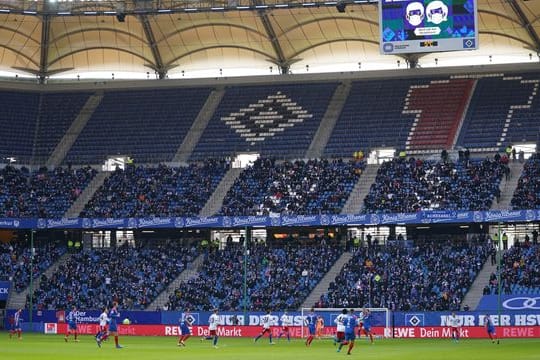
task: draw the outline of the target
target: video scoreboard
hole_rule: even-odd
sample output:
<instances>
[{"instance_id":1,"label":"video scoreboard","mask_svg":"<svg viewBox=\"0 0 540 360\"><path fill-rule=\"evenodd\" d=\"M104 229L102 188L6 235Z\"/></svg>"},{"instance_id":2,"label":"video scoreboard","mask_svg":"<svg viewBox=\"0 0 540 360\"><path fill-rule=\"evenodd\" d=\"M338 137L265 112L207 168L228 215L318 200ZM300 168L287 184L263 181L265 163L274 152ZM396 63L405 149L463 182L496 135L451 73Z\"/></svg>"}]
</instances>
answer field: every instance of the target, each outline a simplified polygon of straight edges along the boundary
<instances>
[{"instance_id":1,"label":"video scoreboard","mask_svg":"<svg viewBox=\"0 0 540 360\"><path fill-rule=\"evenodd\" d=\"M475 0L379 0L380 30L380 50L382 54L390 54L468 50L478 49L477 4Z\"/></svg>"}]
</instances>

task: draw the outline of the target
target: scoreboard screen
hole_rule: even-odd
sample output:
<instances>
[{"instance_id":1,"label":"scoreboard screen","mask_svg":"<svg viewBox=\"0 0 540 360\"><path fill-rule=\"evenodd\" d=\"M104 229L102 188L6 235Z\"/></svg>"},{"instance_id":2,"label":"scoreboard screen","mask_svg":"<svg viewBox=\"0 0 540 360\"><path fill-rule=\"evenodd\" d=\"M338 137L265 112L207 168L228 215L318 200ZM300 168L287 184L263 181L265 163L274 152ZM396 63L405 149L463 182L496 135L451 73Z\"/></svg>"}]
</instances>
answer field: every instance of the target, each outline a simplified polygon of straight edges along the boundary
<instances>
[{"instance_id":1,"label":"scoreboard screen","mask_svg":"<svg viewBox=\"0 0 540 360\"><path fill-rule=\"evenodd\" d=\"M476 0L379 0L380 26L380 49L382 54L390 54L468 50L476 49L478 45L477 10Z\"/></svg>"}]
</instances>

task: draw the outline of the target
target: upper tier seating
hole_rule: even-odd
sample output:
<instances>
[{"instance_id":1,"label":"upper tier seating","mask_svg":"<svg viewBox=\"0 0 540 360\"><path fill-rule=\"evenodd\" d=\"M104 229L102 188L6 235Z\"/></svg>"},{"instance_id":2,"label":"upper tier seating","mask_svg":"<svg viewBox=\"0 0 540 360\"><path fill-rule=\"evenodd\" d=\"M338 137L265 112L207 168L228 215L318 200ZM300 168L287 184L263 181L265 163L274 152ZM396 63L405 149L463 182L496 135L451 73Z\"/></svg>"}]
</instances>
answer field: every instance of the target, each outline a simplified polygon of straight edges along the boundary
<instances>
[{"instance_id":1,"label":"upper tier seating","mask_svg":"<svg viewBox=\"0 0 540 360\"><path fill-rule=\"evenodd\" d=\"M102 164L108 156L125 155L134 158L137 163L155 163L172 160L175 154L210 93L210 88L179 88L177 89L165 89L106 92L104 97L68 153L65 161L77 164Z\"/></svg>"},{"instance_id":2,"label":"upper tier seating","mask_svg":"<svg viewBox=\"0 0 540 360\"><path fill-rule=\"evenodd\" d=\"M310 144L336 88L338 83L298 83L294 84L251 86L239 86L227 88L225 95L204 132L192 155L192 159L199 159L233 153L255 151L264 156L270 156L280 158L299 158L303 157Z\"/></svg>"}]
</instances>

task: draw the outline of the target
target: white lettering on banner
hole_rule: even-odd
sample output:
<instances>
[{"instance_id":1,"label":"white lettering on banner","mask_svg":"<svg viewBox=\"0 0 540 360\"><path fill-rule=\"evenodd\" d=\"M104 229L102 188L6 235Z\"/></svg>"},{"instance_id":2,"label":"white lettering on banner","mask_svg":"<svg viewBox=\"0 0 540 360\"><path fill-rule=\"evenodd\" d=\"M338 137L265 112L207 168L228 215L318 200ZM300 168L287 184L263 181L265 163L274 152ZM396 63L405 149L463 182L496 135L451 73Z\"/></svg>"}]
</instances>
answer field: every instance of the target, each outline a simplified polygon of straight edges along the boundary
<instances>
[{"instance_id":1,"label":"white lettering on banner","mask_svg":"<svg viewBox=\"0 0 540 360\"><path fill-rule=\"evenodd\" d=\"M179 336L180 334L180 330L178 326L167 326L165 329L165 335Z\"/></svg>"},{"instance_id":2,"label":"white lettering on banner","mask_svg":"<svg viewBox=\"0 0 540 360\"><path fill-rule=\"evenodd\" d=\"M394 331L394 337L399 338L410 338L415 337L415 333L414 328L395 328Z\"/></svg>"},{"instance_id":3,"label":"white lettering on banner","mask_svg":"<svg viewBox=\"0 0 540 360\"><path fill-rule=\"evenodd\" d=\"M219 336L234 337L238 337L242 336L242 330L235 327L231 328L218 327L217 333Z\"/></svg>"},{"instance_id":4,"label":"white lettering on banner","mask_svg":"<svg viewBox=\"0 0 540 360\"><path fill-rule=\"evenodd\" d=\"M420 328L420 337L425 338L436 338L440 337L440 333L439 330L432 328L426 329L428 328Z\"/></svg>"},{"instance_id":5,"label":"white lettering on banner","mask_svg":"<svg viewBox=\"0 0 540 360\"><path fill-rule=\"evenodd\" d=\"M4 287L0 288L0 294L8 294L8 289L7 287Z\"/></svg>"},{"instance_id":6,"label":"white lettering on banner","mask_svg":"<svg viewBox=\"0 0 540 360\"><path fill-rule=\"evenodd\" d=\"M218 327L217 334L218 336L233 337L242 337L242 330L241 328L233 327ZM197 336L201 336L206 337L210 335L210 331L206 328L201 327L197 327Z\"/></svg>"},{"instance_id":7,"label":"white lettering on banner","mask_svg":"<svg viewBox=\"0 0 540 360\"><path fill-rule=\"evenodd\" d=\"M532 328L503 328L503 337L534 337L534 329Z\"/></svg>"},{"instance_id":8,"label":"white lettering on banner","mask_svg":"<svg viewBox=\"0 0 540 360\"><path fill-rule=\"evenodd\" d=\"M461 326L475 326L475 319L474 315L457 315L458 321L458 325ZM443 316L445 315L441 316L441 326L449 326L449 321L448 323L449 316Z\"/></svg>"},{"instance_id":9,"label":"white lettering on banner","mask_svg":"<svg viewBox=\"0 0 540 360\"><path fill-rule=\"evenodd\" d=\"M540 325L540 314L535 314L533 315L515 315L514 324L516 326L536 326Z\"/></svg>"},{"instance_id":10,"label":"white lettering on banner","mask_svg":"<svg viewBox=\"0 0 540 360\"><path fill-rule=\"evenodd\" d=\"M249 325L251 326L255 326L262 325L261 318L265 315L250 315L249 318ZM279 317L275 315L271 315L271 324L274 325L274 326L279 324ZM300 315L300 319L302 318Z\"/></svg>"}]
</instances>

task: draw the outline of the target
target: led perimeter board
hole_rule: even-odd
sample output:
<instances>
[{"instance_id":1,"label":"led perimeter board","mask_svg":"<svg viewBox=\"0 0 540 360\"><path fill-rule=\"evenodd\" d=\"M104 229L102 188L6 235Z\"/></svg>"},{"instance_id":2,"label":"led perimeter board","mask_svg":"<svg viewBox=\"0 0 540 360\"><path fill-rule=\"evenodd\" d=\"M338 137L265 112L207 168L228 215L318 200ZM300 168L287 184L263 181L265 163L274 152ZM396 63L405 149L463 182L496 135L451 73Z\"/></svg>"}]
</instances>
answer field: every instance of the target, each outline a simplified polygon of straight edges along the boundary
<instances>
[{"instance_id":1,"label":"led perimeter board","mask_svg":"<svg viewBox=\"0 0 540 360\"><path fill-rule=\"evenodd\" d=\"M477 4L476 0L379 0L380 50L382 54L390 54L471 50L476 49L478 45Z\"/></svg>"}]
</instances>

